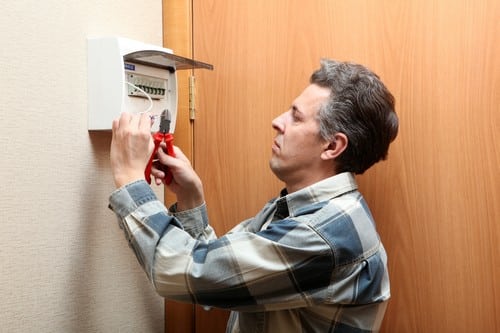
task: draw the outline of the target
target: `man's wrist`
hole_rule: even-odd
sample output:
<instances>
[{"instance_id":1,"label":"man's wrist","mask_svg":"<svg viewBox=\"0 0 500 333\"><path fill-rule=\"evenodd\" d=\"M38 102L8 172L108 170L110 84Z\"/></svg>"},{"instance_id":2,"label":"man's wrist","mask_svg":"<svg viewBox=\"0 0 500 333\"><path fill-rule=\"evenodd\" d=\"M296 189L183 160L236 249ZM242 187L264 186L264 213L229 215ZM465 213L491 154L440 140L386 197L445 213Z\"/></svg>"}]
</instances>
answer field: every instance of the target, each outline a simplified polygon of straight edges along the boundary
<instances>
[{"instance_id":1,"label":"man's wrist","mask_svg":"<svg viewBox=\"0 0 500 333\"><path fill-rule=\"evenodd\" d=\"M177 211L183 211L195 208L205 203L203 188L201 181L198 180L192 188L191 190L186 190L181 193L176 193L177 201Z\"/></svg>"},{"instance_id":2,"label":"man's wrist","mask_svg":"<svg viewBox=\"0 0 500 333\"><path fill-rule=\"evenodd\" d=\"M178 212L189 210L200 206L205 203L203 195L200 196L190 196L186 198L183 198L177 197L177 203L176 207Z\"/></svg>"},{"instance_id":3,"label":"man's wrist","mask_svg":"<svg viewBox=\"0 0 500 333\"><path fill-rule=\"evenodd\" d=\"M142 174L119 175L114 176L114 181L116 188L120 188L126 185L136 181L144 179L144 175L141 173Z\"/></svg>"}]
</instances>

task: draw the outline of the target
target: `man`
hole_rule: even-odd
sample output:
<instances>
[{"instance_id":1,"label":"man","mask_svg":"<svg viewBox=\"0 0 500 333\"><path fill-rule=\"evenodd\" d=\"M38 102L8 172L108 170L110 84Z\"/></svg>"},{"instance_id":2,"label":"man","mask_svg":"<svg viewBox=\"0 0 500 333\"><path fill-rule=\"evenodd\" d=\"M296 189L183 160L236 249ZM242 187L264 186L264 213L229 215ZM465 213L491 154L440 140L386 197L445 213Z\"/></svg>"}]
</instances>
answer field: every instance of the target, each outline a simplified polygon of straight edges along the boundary
<instances>
[{"instance_id":1,"label":"man","mask_svg":"<svg viewBox=\"0 0 500 333\"><path fill-rule=\"evenodd\" d=\"M354 174L360 174L379 160L386 158L389 145L397 136L398 120L394 110L394 98L375 74L360 65L323 59L320 69L312 74L310 84L294 101L289 110L273 120L272 126L276 132L270 162L271 171L286 185L279 197L268 202L256 216L241 223L226 235L217 239L208 221L201 181L182 152L176 147L177 158L169 157L161 148L156 152L161 164L168 166L173 175L173 181L168 187L176 194L177 203L168 210L155 196L143 178L143 171L154 148L150 133L151 122L149 116L124 114L113 122L113 136L111 150L111 163L117 190L110 196L110 206L116 214L130 244L158 293L167 298L233 310L227 325L227 332L370 332L379 330L390 294L385 252L366 203L357 189ZM158 185L165 175L159 166L152 171Z\"/></svg>"}]
</instances>

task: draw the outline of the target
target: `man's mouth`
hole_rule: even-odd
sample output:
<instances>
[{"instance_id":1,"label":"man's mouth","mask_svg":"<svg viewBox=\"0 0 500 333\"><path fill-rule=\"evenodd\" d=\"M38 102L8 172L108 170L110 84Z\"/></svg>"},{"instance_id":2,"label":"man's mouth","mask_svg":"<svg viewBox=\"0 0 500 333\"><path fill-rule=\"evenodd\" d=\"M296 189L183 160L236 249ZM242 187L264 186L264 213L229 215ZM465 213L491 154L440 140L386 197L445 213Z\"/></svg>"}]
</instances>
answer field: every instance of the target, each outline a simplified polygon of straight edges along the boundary
<instances>
[{"instance_id":1,"label":"man's mouth","mask_svg":"<svg viewBox=\"0 0 500 333\"><path fill-rule=\"evenodd\" d=\"M280 146L278 142L276 141L278 140L275 140L273 141L272 150L276 152L277 151L280 149Z\"/></svg>"}]
</instances>

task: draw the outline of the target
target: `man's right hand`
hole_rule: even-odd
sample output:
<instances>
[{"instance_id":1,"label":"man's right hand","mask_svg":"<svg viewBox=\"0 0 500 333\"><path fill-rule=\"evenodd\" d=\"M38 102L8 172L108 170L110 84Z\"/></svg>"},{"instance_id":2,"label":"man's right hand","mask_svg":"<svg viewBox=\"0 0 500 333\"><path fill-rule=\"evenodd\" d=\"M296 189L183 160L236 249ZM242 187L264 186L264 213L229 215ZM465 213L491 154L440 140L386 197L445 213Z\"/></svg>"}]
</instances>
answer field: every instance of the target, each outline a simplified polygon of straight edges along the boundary
<instances>
[{"instance_id":1,"label":"man's right hand","mask_svg":"<svg viewBox=\"0 0 500 333\"><path fill-rule=\"evenodd\" d=\"M165 185L177 196L177 211L181 211L191 209L199 206L204 203L204 197L203 188L201 180L194 170L189 160L179 148L175 146L174 150L176 157L169 156L165 151L167 146L163 142L157 152L158 163L167 166L173 177L172 181L169 185ZM155 181L157 185L164 183L165 177L165 172L162 171L160 165L153 165L151 173L155 178Z\"/></svg>"}]
</instances>

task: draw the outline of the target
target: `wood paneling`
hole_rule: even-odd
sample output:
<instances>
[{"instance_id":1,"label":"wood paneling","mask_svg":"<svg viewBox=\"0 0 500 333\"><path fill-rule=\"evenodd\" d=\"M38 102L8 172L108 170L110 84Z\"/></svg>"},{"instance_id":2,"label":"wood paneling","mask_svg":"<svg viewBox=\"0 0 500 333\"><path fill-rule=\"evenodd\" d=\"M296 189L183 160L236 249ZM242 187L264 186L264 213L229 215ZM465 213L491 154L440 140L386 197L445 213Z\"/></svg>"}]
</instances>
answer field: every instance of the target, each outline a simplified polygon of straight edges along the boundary
<instances>
[{"instance_id":1,"label":"wood paneling","mask_svg":"<svg viewBox=\"0 0 500 333\"><path fill-rule=\"evenodd\" d=\"M391 148L388 161L379 164L357 178L377 221L380 233L388 252L393 296L383 325L383 332L500 332L500 246L500 89L499 32L500 2L493 0L344 1L322 0L228 1L194 0L194 57L215 65L215 72L196 71L198 117L195 123L194 138L196 168L204 181L210 218L220 235L242 220L254 214L281 187L267 168L273 131L270 124L273 118L288 108L290 102L306 86L310 73L317 68L321 57L355 61L366 65L379 74L395 96L401 124L399 136ZM210 312L197 313L197 332L223 332L224 320Z\"/></svg>"},{"instance_id":2,"label":"wood paneling","mask_svg":"<svg viewBox=\"0 0 500 333\"><path fill-rule=\"evenodd\" d=\"M395 79L391 84L396 88L401 125L401 134L394 146L388 162L378 166L362 177L360 183L378 221L379 228L389 253L393 298L389 307L384 326L386 332L498 332L500 328L500 263L499 239L500 235L500 114L499 9L498 1L421 1L402 5L396 12L400 17L391 43L399 43L393 65L384 69Z\"/></svg>"},{"instance_id":3,"label":"wood paneling","mask_svg":"<svg viewBox=\"0 0 500 333\"><path fill-rule=\"evenodd\" d=\"M172 49L174 53L186 57L192 57L191 4L191 0L181 0L171 1L163 0L163 43L165 47ZM186 155L193 161L193 127L189 117L189 93L188 84L191 71L177 71L178 89L178 113L174 137L174 144L180 147ZM184 304L168 300L165 303L165 333L185 333L194 332L195 328L195 307L190 304ZM165 201L168 206L175 202L175 197L170 191L165 191Z\"/></svg>"},{"instance_id":4,"label":"wood paneling","mask_svg":"<svg viewBox=\"0 0 500 333\"><path fill-rule=\"evenodd\" d=\"M181 0L171 1L163 0L163 41L164 47L172 49L175 54L188 58L192 57L191 4L191 0ZM193 158L193 127L189 117L189 77L192 71L186 70L177 71L178 91L178 116L175 131L175 144L181 148L187 157Z\"/></svg>"}]
</instances>

